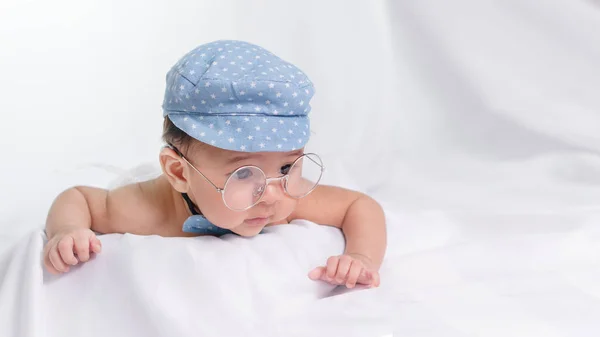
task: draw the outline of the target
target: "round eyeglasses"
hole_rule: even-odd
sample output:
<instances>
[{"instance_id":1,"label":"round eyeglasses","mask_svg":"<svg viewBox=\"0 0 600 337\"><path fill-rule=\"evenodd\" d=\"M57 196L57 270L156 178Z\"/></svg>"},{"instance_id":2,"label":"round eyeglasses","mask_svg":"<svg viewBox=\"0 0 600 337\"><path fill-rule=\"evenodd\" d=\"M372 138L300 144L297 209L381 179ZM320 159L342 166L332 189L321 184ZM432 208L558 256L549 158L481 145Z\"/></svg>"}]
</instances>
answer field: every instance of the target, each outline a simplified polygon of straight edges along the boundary
<instances>
[{"instance_id":1,"label":"round eyeglasses","mask_svg":"<svg viewBox=\"0 0 600 337\"><path fill-rule=\"evenodd\" d=\"M177 148L169 144L168 147L172 149L222 195L223 203L230 209L234 211L244 211L258 204L262 198L268 185L274 181L279 181L287 195L293 198L298 199L305 197L313 191L319 183L325 169L320 157L314 153L305 153L296 159L293 163L285 165L281 168L282 176L273 178L267 178L263 170L256 166L250 165L241 167L232 172L228 177L223 188L218 187L193 165L186 158Z\"/></svg>"}]
</instances>

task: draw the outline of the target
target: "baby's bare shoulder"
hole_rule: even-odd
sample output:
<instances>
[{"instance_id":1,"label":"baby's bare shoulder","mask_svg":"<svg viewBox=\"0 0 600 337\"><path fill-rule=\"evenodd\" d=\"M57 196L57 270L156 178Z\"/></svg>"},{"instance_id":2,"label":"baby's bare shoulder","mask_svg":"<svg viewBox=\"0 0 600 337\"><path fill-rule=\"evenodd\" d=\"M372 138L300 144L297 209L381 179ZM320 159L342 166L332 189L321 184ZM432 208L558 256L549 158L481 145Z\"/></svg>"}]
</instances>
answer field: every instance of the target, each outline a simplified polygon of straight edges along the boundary
<instances>
[{"instance_id":1,"label":"baby's bare shoulder","mask_svg":"<svg viewBox=\"0 0 600 337\"><path fill-rule=\"evenodd\" d=\"M177 213L174 207L173 195L171 186L164 177L160 176L154 179L126 185L101 193L90 188L87 192L91 197L87 199L92 213L96 210L99 215L94 230L106 233L129 233L143 235L165 235L169 225ZM97 193L97 197L92 196Z\"/></svg>"}]
</instances>

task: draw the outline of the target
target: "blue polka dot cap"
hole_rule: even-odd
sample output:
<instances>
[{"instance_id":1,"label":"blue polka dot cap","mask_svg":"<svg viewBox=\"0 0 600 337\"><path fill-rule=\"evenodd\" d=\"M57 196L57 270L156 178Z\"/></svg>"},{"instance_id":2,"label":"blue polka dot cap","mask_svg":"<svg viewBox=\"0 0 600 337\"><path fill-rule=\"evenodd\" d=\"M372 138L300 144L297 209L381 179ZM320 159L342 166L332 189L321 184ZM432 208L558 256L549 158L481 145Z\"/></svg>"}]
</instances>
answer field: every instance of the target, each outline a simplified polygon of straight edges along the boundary
<instances>
[{"instance_id":1,"label":"blue polka dot cap","mask_svg":"<svg viewBox=\"0 0 600 337\"><path fill-rule=\"evenodd\" d=\"M302 148L308 141L310 134L309 112L311 108L309 103L314 94L313 84L301 70L261 47L243 41L221 40L199 46L186 54L171 68L166 77L166 87L163 105L163 116L168 116L173 124L197 140L223 149L243 152L290 151Z\"/></svg>"}]
</instances>

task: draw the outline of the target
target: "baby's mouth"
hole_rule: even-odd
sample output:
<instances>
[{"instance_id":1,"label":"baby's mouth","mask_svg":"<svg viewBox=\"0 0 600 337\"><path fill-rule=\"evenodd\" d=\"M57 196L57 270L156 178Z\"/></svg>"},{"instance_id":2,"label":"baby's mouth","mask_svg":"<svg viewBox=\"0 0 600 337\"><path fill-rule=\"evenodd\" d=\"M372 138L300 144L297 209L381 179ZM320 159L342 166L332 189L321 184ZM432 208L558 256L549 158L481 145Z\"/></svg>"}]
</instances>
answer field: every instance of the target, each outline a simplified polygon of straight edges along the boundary
<instances>
[{"instance_id":1,"label":"baby's mouth","mask_svg":"<svg viewBox=\"0 0 600 337\"><path fill-rule=\"evenodd\" d=\"M246 224L250 226L262 226L266 225L271 217L272 216L268 216L264 217L258 217L247 219L243 222Z\"/></svg>"}]
</instances>

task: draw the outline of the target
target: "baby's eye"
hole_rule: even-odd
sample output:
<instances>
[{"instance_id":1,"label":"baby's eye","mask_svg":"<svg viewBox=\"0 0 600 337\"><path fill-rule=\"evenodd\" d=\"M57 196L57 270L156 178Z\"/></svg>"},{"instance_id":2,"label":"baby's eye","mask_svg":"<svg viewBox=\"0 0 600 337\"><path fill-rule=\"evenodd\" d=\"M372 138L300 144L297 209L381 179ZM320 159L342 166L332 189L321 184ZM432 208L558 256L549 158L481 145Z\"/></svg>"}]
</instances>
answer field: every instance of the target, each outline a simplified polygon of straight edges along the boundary
<instances>
[{"instance_id":1,"label":"baby's eye","mask_svg":"<svg viewBox=\"0 0 600 337\"><path fill-rule=\"evenodd\" d=\"M247 168L245 168L238 170L235 174L235 178L240 179L238 180L246 179L252 176L253 173L251 169Z\"/></svg>"},{"instance_id":2,"label":"baby's eye","mask_svg":"<svg viewBox=\"0 0 600 337\"><path fill-rule=\"evenodd\" d=\"M288 174L290 169L292 165L291 164L287 164L287 165L282 166L280 169L281 174Z\"/></svg>"}]
</instances>

